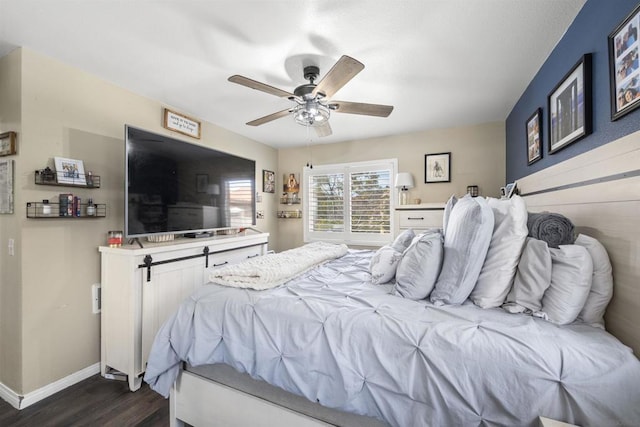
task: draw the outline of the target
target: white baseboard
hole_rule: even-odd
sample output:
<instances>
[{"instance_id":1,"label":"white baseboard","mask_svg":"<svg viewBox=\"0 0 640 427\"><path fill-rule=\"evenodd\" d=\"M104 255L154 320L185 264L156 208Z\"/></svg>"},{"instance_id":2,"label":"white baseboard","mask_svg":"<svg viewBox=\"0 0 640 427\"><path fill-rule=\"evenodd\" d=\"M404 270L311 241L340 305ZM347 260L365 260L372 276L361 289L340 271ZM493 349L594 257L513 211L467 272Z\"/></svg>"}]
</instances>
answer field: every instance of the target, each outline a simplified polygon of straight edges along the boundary
<instances>
[{"instance_id":1,"label":"white baseboard","mask_svg":"<svg viewBox=\"0 0 640 427\"><path fill-rule=\"evenodd\" d=\"M66 388L92 376L100 372L100 363L97 363L38 389L23 396L19 395L9 388L0 383L0 397L17 409L23 409L40 401Z\"/></svg>"},{"instance_id":2,"label":"white baseboard","mask_svg":"<svg viewBox=\"0 0 640 427\"><path fill-rule=\"evenodd\" d=\"M14 408L18 409L20 403L21 397L11 389L2 383L0 383L0 398L12 405Z\"/></svg>"}]
</instances>

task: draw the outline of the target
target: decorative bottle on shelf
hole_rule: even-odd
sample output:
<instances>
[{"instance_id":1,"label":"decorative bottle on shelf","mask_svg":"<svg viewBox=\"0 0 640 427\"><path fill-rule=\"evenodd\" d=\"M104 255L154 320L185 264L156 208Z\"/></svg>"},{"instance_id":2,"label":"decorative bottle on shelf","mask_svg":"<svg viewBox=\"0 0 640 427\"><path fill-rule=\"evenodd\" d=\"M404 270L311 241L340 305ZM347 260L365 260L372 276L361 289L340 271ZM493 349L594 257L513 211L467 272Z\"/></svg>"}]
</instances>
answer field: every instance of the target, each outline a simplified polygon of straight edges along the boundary
<instances>
[{"instance_id":1,"label":"decorative bottle on shelf","mask_svg":"<svg viewBox=\"0 0 640 427\"><path fill-rule=\"evenodd\" d=\"M42 214L43 216L47 216L51 215L51 205L49 204L49 200L45 199L43 200L42 201Z\"/></svg>"},{"instance_id":2,"label":"decorative bottle on shelf","mask_svg":"<svg viewBox=\"0 0 640 427\"><path fill-rule=\"evenodd\" d=\"M87 202L86 213L87 216L95 216L96 212L96 209L94 204L92 198L89 198Z\"/></svg>"}]
</instances>

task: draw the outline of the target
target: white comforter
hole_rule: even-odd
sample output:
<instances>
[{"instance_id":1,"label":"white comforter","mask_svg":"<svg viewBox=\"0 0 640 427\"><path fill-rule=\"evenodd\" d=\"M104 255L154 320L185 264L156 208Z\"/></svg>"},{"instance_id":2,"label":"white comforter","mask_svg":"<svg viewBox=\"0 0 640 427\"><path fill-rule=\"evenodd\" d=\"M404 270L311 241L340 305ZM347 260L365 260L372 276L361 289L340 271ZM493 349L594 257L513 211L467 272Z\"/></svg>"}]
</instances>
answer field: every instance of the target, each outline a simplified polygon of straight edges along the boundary
<instances>
[{"instance_id":1,"label":"white comforter","mask_svg":"<svg viewBox=\"0 0 640 427\"><path fill-rule=\"evenodd\" d=\"M166 397L183 360L193 365L225 363L252 376L327 406L379 418L394 426L537 426L537 416L543 416L585 426L637 426L640 422L640 363L631 350L605 331L582 324L559 326L538 318L508 313L500 309L482 309L468 302L460 306L434 306L426 301L414 301L391 295L389 287L371 285L368 268L372 251L350 251L347 255L313 269L280 287L265 292L212 285L201 287L159 331L150 356L145 379L154 389Z\"/></svg>"}]
</instances>

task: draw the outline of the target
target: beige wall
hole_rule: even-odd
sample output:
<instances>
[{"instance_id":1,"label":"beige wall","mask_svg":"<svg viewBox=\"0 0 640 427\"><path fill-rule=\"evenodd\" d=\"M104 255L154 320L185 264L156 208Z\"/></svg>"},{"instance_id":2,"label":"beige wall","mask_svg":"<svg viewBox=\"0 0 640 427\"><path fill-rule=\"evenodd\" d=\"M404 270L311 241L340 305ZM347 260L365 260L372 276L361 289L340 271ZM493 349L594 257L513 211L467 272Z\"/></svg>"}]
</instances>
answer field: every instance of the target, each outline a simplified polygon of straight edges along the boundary
<instances>
[{"instance_id":1,"label":"beige wall","mask_svg":"<svg viewBox=\"0 0 640 427\"><path fill-rule=\"evenodd\" d=\"M21 278L21 271L19 267L22 258L19 250L15 251L15 256L8 256L7 247L9 238L18 239L19 235L20 216L13 214L1 214L0 219L0 382L13 390L17 390L21 388L22 346L20 320L22 311L20 282ZM15 51L0 60L0 107L0 133L11 131L18 131L18 154L20 151L22 142L20 125L21 121L21 101L20 97L21 83L21 51ZM10 156L2 159L16 160L19 156Z\"/></svg>"},{"instance_id":2,"label":"beige wall","mask_svg":"<svg viewBox=\"0 0 640 427\"><path fill-rule=\"evenodd\" d=\"M4 301L5 286L3 271L2 315L9 318L14 330L20 331L20 337L2 335L1 349L18 347L18 356L7 361L0 375L0 381L20 394L25 394L99 362L99 316L91 313L91 285L100 281L100 260L97 247L104 243L107 230L124 228L124 151L123 136L125 123L192 142L197 141L161 128L162 104L134 94L81 71L31 51L24 49L2 61L4 68L21 64L22 94L20 144L19 153L16 157L16 210L14 215L0 218L2 230L8 222L15 233L17 255L8 260L3 251L1 263L11 262L22 299L13 296L11 301ZM83 198L92 197L96 203L107 203L107 217L103 219L58 219L38 220L25 218L25 202L51 199L66 191L72 191ZM101 176L101 188L93 190L35 186L33 172L53 163L54 156L82 159L86 170ZM201 144L256 160L256 171L277 169L277 150L203 122ZM258 222L257 227L272 234L270 245L277 245L276 222L274 216ZM257 208L271 211L277 208L273 200L265 200ZM7 247L4 231L0 246ZM20 376L19 381L12 377L14 371ZM10 313L5 314L6 306L12 306ZM22 314L13 305L22 306ZM13 371L10 377L5 371Z\"/></svg>"},{"instance_id":3,"label":"beige wall","mask_svg":"<svg viewBox=\"0 0 640 427\"><path fill-rule=\"evenodd\" d=\"M416 187L409 191L409 199L421 198L423 203L444 202L453 194L464 195L468 185L479 185L480 195L499 197L499 188L505 185L505 127L503 121L466 127L441 129L401 135L300 148L281 149L278 153L278 161L277 188L282 188L283 173L299 173L302 178L303 167L310 161L317 165L394 158L398 158L398 171L412 173ZM451 152L451 163L452 177L450 183L424 183L424 154ZM275 249L279 251L298 246L303 243L302 219L278 219L280 243ZM280 210L295 209L285 205L279 205ZM278 193L264 196L270 196L277 201Z\"/></svg>"}]
</instances>

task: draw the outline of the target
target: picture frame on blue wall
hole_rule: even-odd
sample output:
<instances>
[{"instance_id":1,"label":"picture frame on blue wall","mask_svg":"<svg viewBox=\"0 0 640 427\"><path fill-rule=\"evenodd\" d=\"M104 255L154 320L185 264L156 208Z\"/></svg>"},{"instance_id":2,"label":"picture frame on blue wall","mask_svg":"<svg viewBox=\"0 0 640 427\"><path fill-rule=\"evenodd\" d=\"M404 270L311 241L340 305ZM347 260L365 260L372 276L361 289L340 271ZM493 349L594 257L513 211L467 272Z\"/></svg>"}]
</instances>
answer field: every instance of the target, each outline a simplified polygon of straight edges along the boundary
<instances>
[{"instance_id":1,"label":"picture frame on blue wall","mask_svg":"<svg viewBox=\"0 0 640 427\"><path fill-rule=\"evenodd\" d=\"M616 28L608 37L610 78L611 116L612 121L617 120L640 106L640 42L638 38L638 29L640 25L640 3Z\"/></svg>"},{"instance_id":2,"label":"picture frame on blue wall","mask_svg":"<svg viewBox=\"0 0 640 427\"><path fill-rule=\"evenodd\" d=\"M591 53L582 56L578 61L551 92L547 97L548 123L548 151L551 155L591 133L592 125L591 61Z\"/></svg>"},{"instance_id":3,"label":"picture frame on blue wall","mask_svg":"<svg viewBox=\"0 0 640 427\"><path fill-rule=\"evenodd\" d=\"M542 158L542 124L541 115L542 113L539 107L529 118L526 123L527 158L528 164L529 166Z\"/></svg>"}]
</instances>

